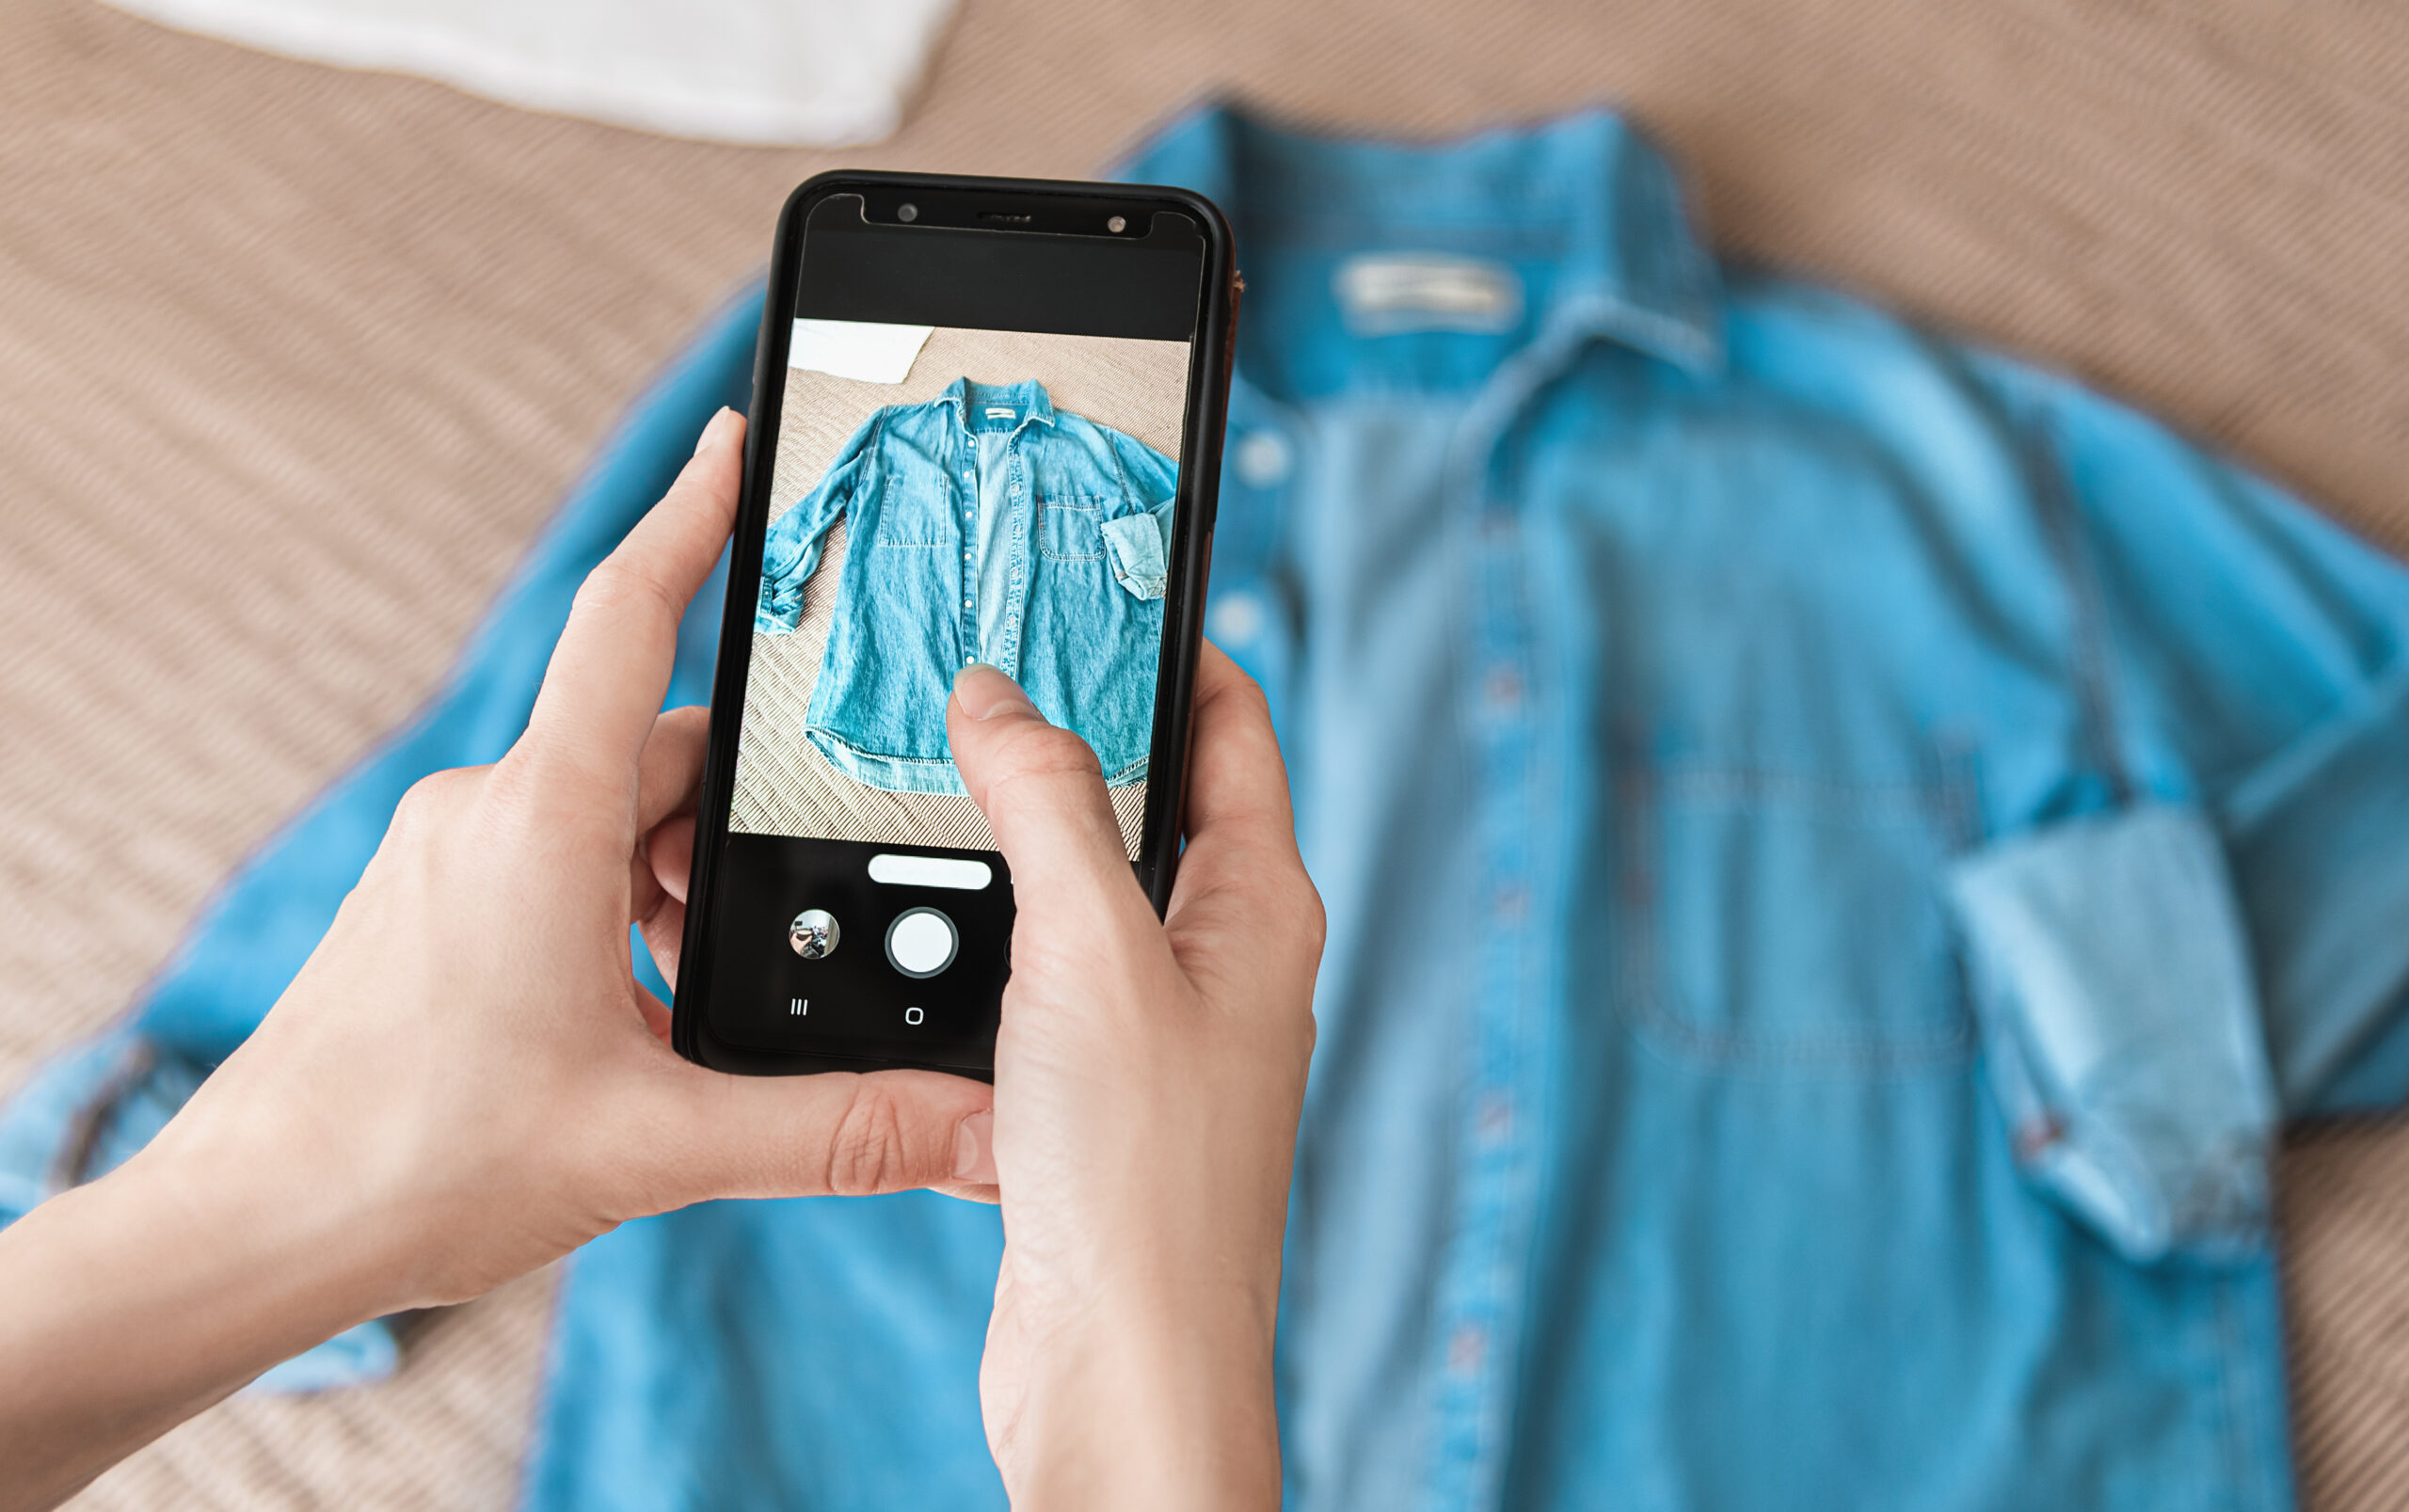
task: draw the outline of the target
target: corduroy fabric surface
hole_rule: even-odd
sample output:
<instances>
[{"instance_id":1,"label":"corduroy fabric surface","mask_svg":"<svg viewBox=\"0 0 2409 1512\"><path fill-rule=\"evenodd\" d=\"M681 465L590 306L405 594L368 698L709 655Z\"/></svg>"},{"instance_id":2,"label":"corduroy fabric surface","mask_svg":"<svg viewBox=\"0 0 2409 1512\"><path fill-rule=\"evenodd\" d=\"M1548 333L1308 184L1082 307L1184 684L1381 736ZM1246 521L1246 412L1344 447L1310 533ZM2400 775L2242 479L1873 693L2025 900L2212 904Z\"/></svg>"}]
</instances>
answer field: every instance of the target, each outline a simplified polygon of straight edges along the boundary
<instances>
[{"instance_id":1,"label":"corduroy fabric surface","mask_svg":"<svg viewBox=\"0 0 2409 1512\"><path fill-rule=\"evenodd\" d=\"M415 80L340 73L173 34L80 0L18 0L0 9L0 1086L124 1006L228 867L427 694L491 591L645 376L761 259L784 191L834 163L1077 176L1186 100L1225 88L1289 117L1372 133L1434 134L1605 100L1636 111L1693 170L1718 247L1845 283L1960 331L2022 349L2200 430L2397 549L2409 544L2409 16L2376 0L1630 0L1609 7L1519 0L968 1L906 132L884 148L840 154L713 148L515 112ZM545 1286L534 1281L424 1324L391 1386L308 1401L235 1401L169 1436L87 1493L88 1507L474 1507L508 1503L539 1353ZM2366 1123L2304 1135L2288 1161L2303 1472L2312 1507L2389 1507L2409 1502L2409 1135Z\"/></svg>"}]
</instances>

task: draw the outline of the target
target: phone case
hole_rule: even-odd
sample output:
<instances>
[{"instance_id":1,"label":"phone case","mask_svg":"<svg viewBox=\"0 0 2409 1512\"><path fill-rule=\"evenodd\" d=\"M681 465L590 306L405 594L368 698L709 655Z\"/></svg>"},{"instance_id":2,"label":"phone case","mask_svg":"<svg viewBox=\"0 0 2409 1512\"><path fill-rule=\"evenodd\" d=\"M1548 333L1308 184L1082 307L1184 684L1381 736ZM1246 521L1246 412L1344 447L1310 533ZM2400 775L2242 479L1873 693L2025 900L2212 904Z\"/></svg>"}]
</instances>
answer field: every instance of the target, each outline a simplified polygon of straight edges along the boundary
<instances>
[{"instance_id":1,"label":"phone case","mask_svg":"<svg viewBox=\"0 0 2409 1512\"><path fill-rule=\"evenodd\" d=\"M862 195L866 204L903 196L980 196L1041 217L1075 203L1087 211L1102 200L1180 210L1195 222L1204 244L1204 275L1189 367L1164 623L1137 877L1159 915L1167 906L1177 867L1191 720L1240 288L1231 231L1220 210L1204 197L1174 187L854 170L818 174L790 194L779 216L757 353L751 415L778 416L785 397L787 350L801 271L805 224L813 208L833 195ZM710 736L697 813L716 817L697 824L671 1042L681 1057L714 1069L752 1075L911 1066L992 1079L992 1059L984 1066L836 1053L786 1053L735 1044L712 1032L709 1020L709 935L715 910L714 883L726 840L747 677L749 650L775 443L774 427L748 426L738 523L713 687Z\"/></svg>"}]
</instances>

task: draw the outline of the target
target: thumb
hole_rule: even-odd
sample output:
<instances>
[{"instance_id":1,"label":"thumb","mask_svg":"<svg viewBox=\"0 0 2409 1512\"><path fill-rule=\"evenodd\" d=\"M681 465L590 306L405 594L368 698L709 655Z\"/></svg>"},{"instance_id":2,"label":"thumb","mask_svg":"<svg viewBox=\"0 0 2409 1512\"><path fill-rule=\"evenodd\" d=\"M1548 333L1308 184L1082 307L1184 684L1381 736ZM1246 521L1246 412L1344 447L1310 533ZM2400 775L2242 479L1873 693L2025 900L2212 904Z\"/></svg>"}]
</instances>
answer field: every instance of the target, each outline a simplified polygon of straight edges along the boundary
<instances>
[{"instance_id":1,"label":"thumb","mask_svg":"<svg viewBox=\"0 0 2409 1512\"><path fill-rule=\"evenodd\" d=\"M733 1076L681 1065L670 1090L672 1140L654 1140L647 1154L659 1166L651 1206L677 1206L703 1199L868 1195L927 1186L950 1186L992 1169L992 1155L982 1152L981 1124L965 1133L965 1122L992 1108L993 1090L984 1083L932 1071L889 1071L772 1077Z\"/></svg>"},{"instance_id":2,"label":"thumb","mask_svg":"<svg viewBox=\"0 0 2409 1512\"><path fill-rule=\"evenodd\" d=\"M1093 751L1075 732L1050 724L1012 679L996 667L975 662L957 675L946 715L953 758L970 796L981 810L1012 871L1016 908L1024 918L1037 914L1094 919L1100 907L1117 911L1139 895L1125 844Z\"/></svg>"}]
</instances>

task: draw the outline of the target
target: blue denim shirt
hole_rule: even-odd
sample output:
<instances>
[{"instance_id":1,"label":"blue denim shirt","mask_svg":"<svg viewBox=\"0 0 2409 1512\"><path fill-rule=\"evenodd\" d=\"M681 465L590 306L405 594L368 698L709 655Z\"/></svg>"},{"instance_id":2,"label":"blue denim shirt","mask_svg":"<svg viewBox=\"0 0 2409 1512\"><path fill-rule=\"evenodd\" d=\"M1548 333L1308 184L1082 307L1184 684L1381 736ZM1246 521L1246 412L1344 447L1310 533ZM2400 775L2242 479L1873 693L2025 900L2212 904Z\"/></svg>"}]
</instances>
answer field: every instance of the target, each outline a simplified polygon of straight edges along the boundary
<instances>
[{"instance_id":1,"label":"blue denim shirt","mask_svg":"<svg viewBox=\"0 0 2409 1512\"><path fill-rule=\"evenodd\" d=\"M1164 136L1131 176L1199 186L1234 214L1251 282L1207 628L1269 691L1289 756L1302 839L1332 921L1293 1202L1278 1370L1289 1506L1299 1509L2275 1509L2290 1504L2280 1328L2263 1159L2277 1117L2399 1101L2409 1061L2409 573L2180 436L2059 377L1919 330L1846 296L1716 264L1693 239L1669 168L1623 121L1597 114L1432 148L1306 140L1210 111ZM574 1258L560 1297L523 1504L539 1512L1003 1505L981 1434L975 1376L1002 1235L994 1210L918 1193L873 1201L713 1203L620 1227ZM66 1147L127 1148L264 1013L326 928L411 777L497 756L522 724L577 581L674 477L704 419L745 382L758 313L730 310L630 418L426 711L251 862L213 905L126 1029L149 1057L63 1056L0 1115L0 1212L41 1192ZM720 599L708 588L684 625L671 701L705 695ZM354 1340L300 1365L317 1382L391 1363L390 1343ZM1397 252L1443 261L1423 284L1348 260ZM120 1098L98 1141L77 1096Z\"/></svg>"},{"instance_id":2,"label":"blue denim shirt","mask_svg":"<svg viewBox=\"0 0 2409 1512\"><path fill-rule=\"evenodd\" d=\"M1236 226L1251 286L1206 629L1270 689L1294 781L1301 840L1332 917L1291 1221L1280 1361L1289 1505L1298 1508L2278 1508L2291 1502L2277 1289L2268 1226L2269 1142L2283 1113L2399 1099L2409 1053L2409 574L2260 480L2065 378L1933 335L1841 294L1715 263L1695 237L1669 167L1629 124L1603 114L1431 148L1303 139L1216 111L1175 128L1131 172L1212 195ZM1519 297L1431 302L1417 327L1364 298L1364 257L1452 260Z\"/></svg>"},{"instance_id":3,"label":"blue denim shirt","mask_svg":"<svg viewBox=\"0 0 2409 1512\"><path fill-rule=\"evenodd\" d=\"M824 534L840 517L848 521L847 548L833 621L804 732L838 770L876 788L915 792L964 792L950 759L942 713L953 671L981 660L1017 677L1042 710L1087 738L1114 786L1143 780L1149 750L1177 464L1137 439L1055 407L1036 381L987 387L958 378L934 401L880 408L856 430L812 490L771 525L766 538L756 633L786 634L795 628Z\"/></svg>"}]
</instances>

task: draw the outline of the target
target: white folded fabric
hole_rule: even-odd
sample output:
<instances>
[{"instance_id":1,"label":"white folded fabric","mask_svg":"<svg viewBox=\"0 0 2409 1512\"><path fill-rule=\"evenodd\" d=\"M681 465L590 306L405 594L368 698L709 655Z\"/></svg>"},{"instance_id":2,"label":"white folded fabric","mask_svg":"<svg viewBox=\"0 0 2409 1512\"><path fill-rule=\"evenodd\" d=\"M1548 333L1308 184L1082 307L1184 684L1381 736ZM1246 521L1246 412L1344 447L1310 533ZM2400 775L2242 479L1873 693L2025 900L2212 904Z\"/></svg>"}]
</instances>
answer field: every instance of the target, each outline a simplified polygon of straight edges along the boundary
<instances>
[{"instance_id":1,"label":"white folded fabric","mask_svg":"<svg viewBox=\"0 0 2409 1512\"><path fill-rule=\"evenodd\" d=\"M673 135L744 143L837 145L878 140L895 130L956 0L110 0L119 8L174 27L324 63L423 74L506 103Z\"/></svg>"},{"instance_id":2,"label":"white folded fabric","mask_svg":"<svg viewBox=\"0 0 2409 1512\"><path fill-rule=\"evenodd\" d=\"M867 382L893 385L905 382L921 349L934 329L929 326L800 319L794 320L788 361L790 367L808 369Z\"/></svg>"}]
</instances>

